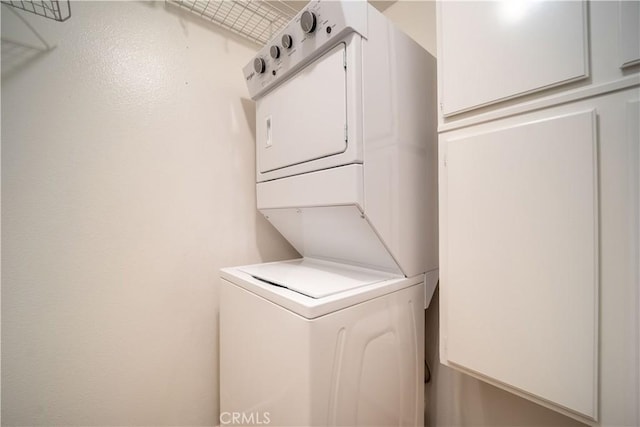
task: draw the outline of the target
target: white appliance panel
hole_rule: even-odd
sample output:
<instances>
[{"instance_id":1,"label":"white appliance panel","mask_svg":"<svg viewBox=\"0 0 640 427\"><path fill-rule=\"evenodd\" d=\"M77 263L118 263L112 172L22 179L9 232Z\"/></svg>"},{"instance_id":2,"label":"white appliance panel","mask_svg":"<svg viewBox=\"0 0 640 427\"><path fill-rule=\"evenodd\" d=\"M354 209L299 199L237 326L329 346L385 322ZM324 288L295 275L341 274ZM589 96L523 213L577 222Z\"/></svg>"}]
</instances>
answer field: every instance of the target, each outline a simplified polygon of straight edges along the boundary
<instances>
[{"instance_id":1,"label":"white appliance panel","mask_svg":"<svg viewBox=\"0 0 640 427\"><path fill-rule=\"evenodd\" d=\"M364 149L364 200L365 214L398 262L403 272L408 276L438 268L437 227L437 186L436 59L425 53L406 35L398 31L389 31L387 19L372 10L369 17L369 38L363 46L363 120L365 140Z\"/></svg>"},{"instance_id":2,"label":"white appliance panel","mask_svg":"<svg viewBox=\"0 0 640 427\"><path fill-rule=\"evenodd\" d=\"M364 209L363 164L352 164L344 166L258 183L256 190L258 209L324 206L349 205L355 204L362 210Z\"/></svg>"},{"instance_id":3,"label":"white appliance panel","mask_svg":"<svg viewBox=\"0 0 640 427\"><path fill-rule=\"evenodd\" d=\"M313 353L317 362L331 355L331 373L321 384L330 384L328 418L322 425L349 426L424 426L424 313L421 300L424 296L424 286L414 286L327 316L326 324L317 326L317 333L324 338L314 342ZM334 344L328 347L335 351L325 352L328 343ZM325 411L324 407L319 407L317 413Z\"/></svg>"},{"instance_id":4,"label":"white appliance panel","mask_svg":"<svg viewBox=\"0 0 640 427\"><path fill-rule=\"evenodd\" d=\"M225 303L220 305L220 407L220 413L240 413L269 419L269 424L279 426L291 425L291 419L302 425L311 425L309 415L312 403L308 390L314 371L309 365L311 353L308 322L284 308L260 297L225 280L220 280L220 300Z\"/></svg>"},{"instance_id":5,"label":"white appliance panel","mask_svg":"<svg viewBox=\"0 0 640 427\"><path fill-rule=\"evenodd\" d=\"M384 281L378 281L372 284L353 288L319 298L313 298L280 286L276 286L255 278L241 269L251 266L225 268L221 270L221 277L241 287L307 319L314 319L387 294L419 284L424 283L424 274L408 278L398 275ZM299 263L300 259L273 262L268 264L278 264ZM318 259L304 258L317 263L340 265L336 263ZM344 266L350 268L354 266Z\"/></svg>"},{"instance_id":6,"label":"white appliance panel","mask_svg":"<svg viewBox=\"0 0 640 427\"><path fill-rule=\"evenodd\" d=\"M260 280L289 289L312 298L320 298L377 283L399 277L389 273L330 262L325 262L308 258L303 258L298 260L280 263L269 263L240 267L238 269Z\"/></svg>"},{"instance_id":7,"label":"white appliance panel","mask_svg":"<svg viewBox=\"0 0 640 427\"><path fill-rule=\"evenodd\" d=\"M264 61L264 71L260 73L256 72L253 60L246 64L243 71L251 99L258 99L282 81L288 78L315 58L334 46L336 42L342 39L347 40L350 33L367 38L368 34L367 12L369 5L364 1L328 1L312 0L289 24L278 33L274 35L272 40L254 56ZM302 30L300 22L304 10L310 11L316 15L316 29L311 33L307 33ZM275 59L271 54L271 47L278 47L280 55ZM283 43L283 36L289 36L291 45L287 47Z\"/></svg>"},{"instance_id":8,"label":"white appliance panel","mask_svg":"<svg viewBox=\"0 0 640 427\"><path fill-rule=\"evenodd\" d=\"M448 362L558 405L592 419L596 419L598 404L598 294L599 290L596 117L593 111L585 111L449 139L444 136L441 188L446 220L442 258L446 272L444 356ZM528 366L545 367L532 375Z\"/></svg>"},{"instance_id":9,"label":"white appliance panel","mask_svg":"<svg viewBox=\"0 0 640 427\"><path fill-rule=\"evenodd\" d=\"M262 209L261 211L267 220L277 228L297 250L300 254L309 257L347 263L404 275L397 263L360 209L355 205L329 206L305 208L271 209Z\"/></svg>"},{"instance_id":10,"label":"white appliance panel","mask_svg":"<svg viewBox=\"0 0 640 427\"><path fill-rule=\"evenodd\" d=\"M345 63L346 47L345 43L339 43L336 47L300 71L292 78L282 84L257 102L256 119L258 172L263 173L341 153L347 149L347 88Z\"/></svg>"},{"instance_id":11,"label":"white appliance panel","mask_svg":"<svg viewBox=\"0 0 640 427\"><path fill-rule=\"evenodd\" d=\"M221 347L225 349L220 358L221 413L237 412L269 418L271 426L325 426L330 425L369 426L423 426L424 372L424 312L421 307L425 288L420 284L383 295L312 320L306 319L224 279L220 289L221 298L226 303L220 307Z\"/></svg>"}]
</instances>

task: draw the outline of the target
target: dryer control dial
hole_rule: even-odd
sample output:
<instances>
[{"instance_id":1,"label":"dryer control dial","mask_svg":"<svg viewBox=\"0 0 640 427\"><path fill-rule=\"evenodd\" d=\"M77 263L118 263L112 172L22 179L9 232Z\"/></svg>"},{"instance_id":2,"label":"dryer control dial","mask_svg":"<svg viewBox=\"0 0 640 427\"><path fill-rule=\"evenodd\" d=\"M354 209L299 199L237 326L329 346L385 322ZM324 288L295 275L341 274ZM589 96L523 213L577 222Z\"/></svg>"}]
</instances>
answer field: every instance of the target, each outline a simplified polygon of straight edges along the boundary
<instances>
[{"instance_id":1,"label":"dryer control dial","mask_svg":"<svg viewBox=\"0 0 640 427\"><path fill-rule=\"evenodd\" d=\"M280 49L278 46L274 45L273 44L270 48L270 56L275 59L279 58L280 54Z\"/></svg>"},{"instance_id":2,"label":"dryer control dial","mask_svg":"<svg viewBox=\"0 0 640 427\"><path fill-rule=\"evenodd\" d=\"M266 70L266 65L264 59L260 58L255 58L254 61L253 66L256 73L261 74Z\"/></svg>"},{"instance_id":3,"label":"dryer control dial","mask_svg":"<svg viewBox=\"0 0 640 427\"><path fill-rule=\"evenodd\" d=\"M293 40L291 36L292 35L286 34L282 36L281 41L284 48L289 49L291 48L293 44Z\"/></svg>"},{"instance_id":4,"label":"dryer control dial","mask_svg":"<svg viewBox=\"0 0 640 427\"><path fill-rule=\"evenodd\" d=\"M314 13L307 10L302 13L300 20L300 24L302 29L305 33L309 34L314 32L316 28L316 16Z\"/></svg>"}]
</instances>

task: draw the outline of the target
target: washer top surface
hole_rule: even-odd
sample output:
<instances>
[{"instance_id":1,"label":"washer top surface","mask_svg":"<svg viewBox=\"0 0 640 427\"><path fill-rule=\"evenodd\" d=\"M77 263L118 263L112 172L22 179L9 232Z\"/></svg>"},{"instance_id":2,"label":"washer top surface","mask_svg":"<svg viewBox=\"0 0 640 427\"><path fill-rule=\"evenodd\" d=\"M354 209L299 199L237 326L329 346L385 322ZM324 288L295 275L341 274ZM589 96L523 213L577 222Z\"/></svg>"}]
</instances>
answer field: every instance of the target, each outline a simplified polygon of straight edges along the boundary
<instances>
[{"instance_id":1,"label":"washer top surface","mask_svg":"<svg viewBox=\"0 0 640 427\"><path fill-rule=\"evenodd\" d=\"M423 275L407 278L390 273L305 257L301 259L221 269L222 278L246 290L308 319L312 319L407 287L423 283Z\"/></svg>"},{"instance_id":2,"label":"washer top surface","mask_svg":"<svg viewBox=\"0 0 640 427\"><path fill-rule=\"evenodd\" d=\"M355 267L349 265L334 263L307 258L303 258L286 262L261 264L242 267L237 268L257 279L286 288L312 298L322 298L327 296L399 277L390 273Z\"/></svg>"}]
</instances>

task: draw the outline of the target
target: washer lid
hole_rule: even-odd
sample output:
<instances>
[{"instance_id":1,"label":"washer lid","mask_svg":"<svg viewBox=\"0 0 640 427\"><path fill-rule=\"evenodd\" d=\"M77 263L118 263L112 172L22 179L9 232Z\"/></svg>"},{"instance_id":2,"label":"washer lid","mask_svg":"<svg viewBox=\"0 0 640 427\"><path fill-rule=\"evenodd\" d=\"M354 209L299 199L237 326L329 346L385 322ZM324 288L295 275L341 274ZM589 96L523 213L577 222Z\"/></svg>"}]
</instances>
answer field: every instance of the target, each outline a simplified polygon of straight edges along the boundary
<instances>
[{"instance_id":1,"label":"washer lid","mask_svg":"<svg viewBox=\"0 0 640 427\"><path fill-rule=\"evenodd\" d=\"M381 271L371 270L343 264L339 264L315 259L304 258L285 262L251 265L237 268L255 278L276 286L280 286L312 298L320 298L380 282L394 278L398 278L398 275Z\"/></svg>"},{"instance_id":2,"label":"washer lid","mask_svg":"<svg viewBox=\"0 0 640 427\"><path fill-rule=\"evenodd\" d=\"M220 270L222 281L243 289L247 292L310 320L371 300L381 297L412 286L424 286L424 273L410 278L386 272L355 267L339 263L316 259L308 258L286 261L280 261L267 264L224 268ZM280 271L281 278L275 279L291 286L295 283L294 288L301 288L308 293L307 285L311 283L324 287L325 296L316 298L255 277L246 270L258 274L263 272ZM315 276L309 280L288 280L293 276L285 277L288 273L306 271L297 277ZM337 279L343 283L342 287L326 281L336 279L336 275L345 276L349 280ZM241 307L232 307L228 309L241 309ZM275 275L268 274L273 280ZM322 276L326 280L318 280ZM417 303L422 304L422 298ZM269 267L273 265L277 268Z\"/></svg>"}]
</instances>

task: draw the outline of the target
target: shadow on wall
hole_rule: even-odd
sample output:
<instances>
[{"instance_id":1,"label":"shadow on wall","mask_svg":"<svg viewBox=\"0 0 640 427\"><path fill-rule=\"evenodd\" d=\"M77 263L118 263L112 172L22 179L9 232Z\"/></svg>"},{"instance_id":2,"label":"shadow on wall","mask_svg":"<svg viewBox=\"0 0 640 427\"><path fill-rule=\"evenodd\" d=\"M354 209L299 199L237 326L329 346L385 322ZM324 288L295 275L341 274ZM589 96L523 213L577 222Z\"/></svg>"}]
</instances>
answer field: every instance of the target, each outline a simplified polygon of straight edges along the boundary
<instances>
[{"instance_id":1,"label":"shadow on wall","mask_svg":"<svg viewBox=\"0 0 640 427\"><path fill-rule=\"evenodd\" d=\"M266 262L287 259L294 259L302 257L290 243L286 240L285 240L289 246L288 250L284 251L280 254L274 257L273 252L273 242L277 239L285 239L270 222L266 220L260 212L256 210L256 241L257 249L260 255Z\"/></svg>"},{"instance_id":2,"label":"shadow on wall","mask_svg":"<svg viewBox=\"0 0 640 427\"><path fill-rule=\"evenodd\" d=\"M2 4L3 18L3 27L9 27L12 29L11 33L15 35L18 39L6 37L3 33L1 40L1 74L2 82L4 82L13 76L19 73L31 64L44 57L48 53L55 49L55 46L51 46L39 32L20 13L10 6Z\"/></svg>"},{"instance_id":3,"label":"shadow on wall","mask_svg":"<svg viewBox=\"0 0 640 427\"><path fill-rule=\"evenodd\" d=\"M244 112L247 125L250 130L253 137L254 141L256 140L256 106L255 102L249 99L245 98L241 98L241 104Z\"/></svg>"}]
</instances>

